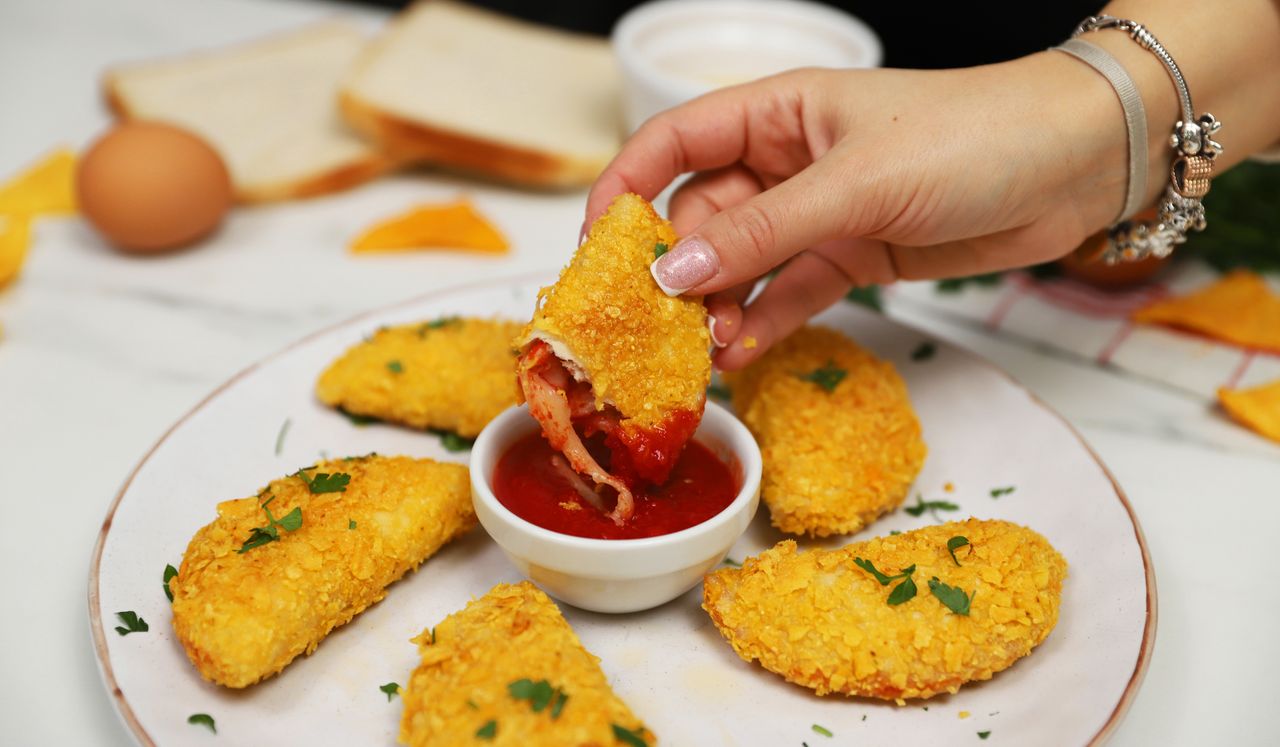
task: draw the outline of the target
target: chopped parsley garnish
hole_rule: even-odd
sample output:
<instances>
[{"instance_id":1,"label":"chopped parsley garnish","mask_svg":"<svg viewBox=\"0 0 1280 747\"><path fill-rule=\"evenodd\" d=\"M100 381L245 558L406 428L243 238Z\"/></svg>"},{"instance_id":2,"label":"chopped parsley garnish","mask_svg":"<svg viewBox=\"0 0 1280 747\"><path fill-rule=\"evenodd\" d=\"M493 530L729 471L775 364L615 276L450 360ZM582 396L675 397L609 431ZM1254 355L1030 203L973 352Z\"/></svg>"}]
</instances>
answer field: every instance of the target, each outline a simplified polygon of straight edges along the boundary
<instances>
[{"instance_id":1,"label":"chopped parsley garnish","mask_svg":"<svg viewBox=\"0 0 1280 747\"><path fill-rule=\"evenodd\" d=\"M611 725L614 736L619 741L631 747L648 747L647 743L643 737L644 731L643 727L634 730L630 730L615 723Z\"/></svg>"},{"instance_id":2,"label":"chopped parsley garnish","mask_svg":"<svg viewBox=\"0 0 1280 747\"><path fill-rule=\"evenodd\" d=\"M347 418L352 425L359 427L378 422L377 418L369 416L356 414L340 408L339 412Z\"/></svg>"},{"instance_id":3,"label":"chopped parsley garnish","mask_svg":"<svg viewBox=\"0 0 1280 747\"><path fill-rule=\"evenodd\" d=\"M983 740L987 739L991 733L991 731L981 731L977 733L978 737Z\"/></svg>"},{"instance_id":4,"label":"chopped parsley garnish","mask_svg":"<svg viewBox=\"0 0 1280 747\"><path fill-rule=\"evenodd\" d=\"M177 576L178 572L176 568L170 564L167 564L163 573L163 586L166 596L171 603L174 601L173 593L169 585L170 580Z\"/></svg>"},{"instance_id":5,"label":"chopped parsley garnish","mask_svg":"<svg viewBox=\"0 0 1280 747\"><path fill-rule=\"evenodd\" d=\"M475 736L480 739L491 740L495 738L497 731L497 724L496 720L491 719L482 726L475 732Z\"/></svg>"},{"instance_id":6,"label":"chopped parsley garnish","mask_svg":"<svg viewBox=\"0 0 1280 747\"><path fill-rule=\"evenodd\" d=\"M732 567L742 568L742 563L733 559L729 557L725 557L721 562L725 565Z\"/></svg>"},{"instance_id":7,"label":"chopped parsley garnish","mask_svg":"<svg viewBox=\"0 0 1280 747\"><path fill-rule=\"evenodd\" d=\"M936 344L927 341L922 343L914 349L910 356L912 361L919 362L925 361L930 359L936 354Z\"/></svg>"},{"instance_id":8,"label":"chopped parsley garnish","mask_svg":"<svg viewBox=\"0 0 1280 747\"><path fill-rule=\"evenodd\" d=\"M217 732L215 722L210 715L202 713L197 713L188 717L187 722L193 725L203 725L209 728L215 735Z\"/></svg>"},{"instance_id":9,"label":"chopped parsley garnish","mask_svg":"<svg viewBox=\"0 0 1280 747\"><path fill-rule=\"evenodd\" d=\"M401 688L399 684L395 682L390 682L379 687L379 690L386 694L388 702L391 701L394 696L399 695Z\"/></svg>"},{"instance_id":10,"label":"chopped parsley garnish","mask_svg":"<svg viewBox=\"0 0 1280 747\"><path fill-rule=\"evenodd\" d=\"M428 331L441 328L459 322L460 318L457 315L441 316L435 320L421 324L417 331L418 337L424 337Z\"/></svg>"},{"instance_id":11,"label":"chopped parsley garnish","mask_svg":"<svg viewBox=\"0 0 1280 747\"><path fill-rule=\"evenodd\" d=\"M724 401L729 401L732 397L731 390L726 386L718 384L713 384L707 387L707 394L709 397Z\"/></svg>"},{"instance_id":12,"label":"chopped parsley garnish","mask_svg":"<svg viewBox=\"0 0 1280 747\"><path fill-rule=\"evenodd\" d=\"M829 393L834 392L838 385L848 375L846 370L836 367L833 361L829 361L824 365L807 374L798 374L800 379L814 383Z\"/></svg>"},{"instance_id":13,"label":"chopped parsley garnish","mask_svg":"<svg viewBox=\"0 0 1280 747\"><path fill-rule=\"evenodd\" d=\"M879 571L871 561L859 557L854 560L855 564L872 575L883 586L887 585L896 580L903 580L891 591L886 603L894 607L904 603L916 597L918 590L911 575L917 570L914 564L904 569L898 574L891 576Z\"/></svg>"},{"instance_id":14,"label":"chopped parsley garnish","mask_svg":"<svg viewBox=\"0 0 1280 747\"><path fill-rule=\"evenodd\" d=\"M961 589L953 587L941 582L934 576L928 583L931 593L945 606L956 614L968 616L970 612L970 604L976 593L967 594Z\"/></svg>"},{"instance_id":15,"label":"chopped parsley garnish","mask_svg":"<svg viewBox=\"0 0 1280 747\"><path fill-rule=\"evenodd\" d=\"M348 531L357 529L357 523L355 520L349 519L348 526Z\"/></svg>"},{"instance_id":16,"label":"chopped parsley garnish","mask_svg":"<svg viewBox=\"0 0 1280 747\"><path fill-rule=\"evenodd\" d=\"M387 370L394 374L401 374L404 369L403 364L398 360L391 360L386 363Z\"/></svg>"},{"instance_id":17,"label":"chopped parsley garnish","mask_svg":"<svg viewBox=\"0 0 1280 747\"><path fill-rule=\"evenodd\" d=\"M1010 494L1014 492L1016 488L1013 486L1007 486L990 489L990 495L994 500L1002 496Z\"/></svg>"},{"instance_id":18,"label":"chopped parsley garnish","mask_svg":"<svg viewBox=\"0 0 1280 747\"><path fill-rule=\"evenodd\" d=\"M281 455L285 438L291 425L291 419L286 418L279 430L275 444L275 448L274 452L276 456Z\"/></svg>"},{"instance_id":19,"label":"chopped parsley garnish","mask_svg":"<svg viewBox=\"0 0 1280 747\"><path fill-rule=\"evenodd\" d=\"M307 467L299 470L293 476L298 477L306 484L312 494L319 494L339 492L345 492L350 480L350 475L346 473L317 473L310 478L306 475Z\"/></svg>"},{"instance_id":20,"label":"chopped parsley garnish","mask_svg":"<svg viewBox=\"0 0 1280 747\"><path fill-rule=\"evenodd\" d=\"M149 626L145 620L132 611L119 611L117 616L124 625L115 627L116 632L122 636L138 632L148 632Z\"/></svg>"},{"instance_id":21,"label":"chopped parsley garnish","mask_svg":"<svg viewBox=\"0 0 1280 747\"><path fill-rule=\"evenodd\" d=\"M939 510L950 511L958 510L960 507L956 504L945 500L925 501L918 493L916 505L910 506L904 508L905 512L912 516L917 517L922 516L925 511L935 512Z\"/></svg>"},{"instance_id":22,"label":"chopped parsley garnish","mask_svg":"<svg viewBox=\"0 0 1280 747\"><path fill-rule=\"evenodd\" d=\"M551 705L550 713L552 720L557 720L569 696L560 688L552 686L548 680L544 679L535 682L526 678L511 682L508 686L508 690L512 698L518 700L528 700L532 709L536 714Z\"/></svg>"},{"instance_id":23,"label":"chopped parsley garnish","mask_svg":"<svg viewBox=\"0 0 1280 747\"><path fill-rule=\"evenodd\" d=\"M852 303L858 304L877 312L883 312L883 302L881 296L881 288L877 285L870 285L852 289L845 295L845 300Z\"/></svg>"},{"instance_id":24,"label":"chopped parsley garnish","mask_svg":"<svg viewBox=\"0 0 1280 747\"><path fill-rule=\"evenodd\" d=\"M889 534L891 535L889 536L896 536L901 534L902 532L898 530L891 530Z\"/></svg>"},{"instance_id":25,"label":"chopped parsley garnish","mask_svg":"<svg viewBox=\"0 0 1280 747\"><path fill-rule=\"evenodd\" d=\"M832 732L826 728L818 724L812 724L811 729L816 733L828 737L832 737L834 736Z\"/></svg>"},{"instance_id":26,"label":"chopped parsley garnish","mask_svg":"<svg viewBox=\"0 0 1280 747\"><path fill-rule=\"evenodd\" d=\"M969 540L963 536L952 536L947 542L947 549L953 560L957 566L961 565L955 554L955 550L965 546L970 545Z\"/></svg>"},{"instance_id":27,"label":"chopped parsley garnish","mask_svg":"<svg viewBox=\"0 0 1280 747\"><path fill-rule=\"evenodd\" d=\"M454 432L437 429L430 429L430 432L440 437L442 446L448 451L453 452L458 452L470 450L474 443L474 439L469 439L461 436Z\"/></svg>"},{"instance_id":28,"label":"chopped parsley garnish","mask_svg":"<svg viewBox=\"0 0 1280 747\"><path fill-rule=\"evenodd\" d=\"M249 537L238 551L238 555L279 539L279 527L291 532L300 528L303 521L301 507L296 507L287 514L279 519L274 517L269 508L269 504L274 500L275 496L270 496L261 506L268 519L268 524L263 527L254 527Z\"/></svg>"},{"instance_id":29,"label":"chopped parsley garnish","mask_svg":"<svg viewBox=\"0 0 1280 747\"><path fill-rule=\"evenodd\" d=\"M658 242L655 246L655 259L659 258L665 254L669 251L668 245L666 243Z\"/></svg>"}]
</instances>

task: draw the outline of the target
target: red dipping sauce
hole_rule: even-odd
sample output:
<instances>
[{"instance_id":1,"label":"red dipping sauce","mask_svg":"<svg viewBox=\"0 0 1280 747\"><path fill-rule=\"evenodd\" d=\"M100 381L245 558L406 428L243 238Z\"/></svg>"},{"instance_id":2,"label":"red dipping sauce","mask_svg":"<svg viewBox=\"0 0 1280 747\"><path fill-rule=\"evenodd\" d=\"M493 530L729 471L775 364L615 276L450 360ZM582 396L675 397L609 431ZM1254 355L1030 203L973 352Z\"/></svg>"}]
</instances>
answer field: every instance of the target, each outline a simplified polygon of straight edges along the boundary
<instances>
[{"instance_id":1,"label":"red dipping sauce","mask_svg":"<svg viewBox=\"0 0 1280 747\"><path fill-rule=\"evenodd\" d=\"M739 485L734 472L708 448L695 440L689 440L665 483L659 486L639 487L634 491L635 511L623 526L619 526L579 494L562 470L554 465L553 458L559 456L537 430L514 443L498 460L492 482L494 493L500 503L518 516L538 526L563 534L596 539L633 539L670 534L699 524L723 511L737 496Z\"/></svg>"}]
</instances>

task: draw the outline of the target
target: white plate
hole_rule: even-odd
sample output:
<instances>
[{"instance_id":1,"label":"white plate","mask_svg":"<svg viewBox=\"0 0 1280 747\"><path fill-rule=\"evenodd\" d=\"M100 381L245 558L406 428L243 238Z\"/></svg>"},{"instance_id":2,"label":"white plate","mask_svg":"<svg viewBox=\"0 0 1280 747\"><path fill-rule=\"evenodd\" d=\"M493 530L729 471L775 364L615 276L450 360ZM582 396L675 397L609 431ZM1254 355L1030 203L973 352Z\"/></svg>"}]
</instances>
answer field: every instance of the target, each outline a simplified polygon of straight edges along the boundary
<instances>
[{"instance_id":1,"label":"white plate","mask_svg":"<svg viewBox=\"0 0 1280 747\"><path fill-rule=\"evenodd\" d=\"M1082 744L1101 741L1117 724L1140 684L1154 641L1156 610L1154 578L1140 529L1129 505L1102 464L1066 423L1001 371L964 351L936 341L936 355L918 363L909 358L925 335L846 303L819 317L896 363L908 383L931 452L915 488L927 498L954 500L963 509L947 516L1002 518L1030 526L1045 535L1070 563L1058 627L1032 655L990 681L904 708L869 700L817 696L735 656L700 607L700 589L649 612L616 617L562 608L586 647L600 657L615 689L666 745L977 744L977 732L991 731L987 744ZM202 743L208 732L186 721L195 712L214 716L220 744L393 744L402 707L377 689L386 682L405 682L418 659L408 639L499 583L520 577L480 528L451 545L393 588L387 597L270 680L238 693L203 682L173 636L161 579L165 564L177 565L192 533L212 519L217 501L251 495L264 484L320 457L376 452L464 460L441 449L437 437L386 425L356 427L312 398L313 381L328 362L376 327L455 314L529 318L537 288L552 275L454 289L364 316L312 336L238 375L207 398L165 434L129 477L109 510L93 557L89 581L90 623L103 678L126 725L142 745ZM780 540L763 509L730 555L738 560ZM919 527L934 520L897 511L856 538ZM150 632L121 637L114 632L120 610L134 610L150 623ZM993 500L991 488L1012 485L1016 492ZM832 741L810 730L815 723L835 733ZM276 439L285 421L291 422L278 455Z\"/></svg>"}]
</instances>

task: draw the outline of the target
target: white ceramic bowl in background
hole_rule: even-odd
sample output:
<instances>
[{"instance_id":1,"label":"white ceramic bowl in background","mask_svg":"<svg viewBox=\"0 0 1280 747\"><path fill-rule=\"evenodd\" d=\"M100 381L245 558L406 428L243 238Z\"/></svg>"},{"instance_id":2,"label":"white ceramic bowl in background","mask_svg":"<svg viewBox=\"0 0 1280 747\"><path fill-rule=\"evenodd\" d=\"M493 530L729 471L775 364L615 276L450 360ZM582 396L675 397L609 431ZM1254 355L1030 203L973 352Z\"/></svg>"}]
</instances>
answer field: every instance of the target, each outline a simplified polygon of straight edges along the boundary
<instances>
[{"instance_id":1,"label":"white ceramic bowl in background","mask_svg":"<svg viewBox=\"0 0 1280 747\"><path fill-rule=\"evenodd\" d=\"M695 586L706 573L718 565L749 524L758 507L762 462L759 447L743 424L723 408L709 401L695 438L727 462L741 484L737 496L723 511L698 525L666 535L637 539L612 540L585 538L563 534L530 523L502 505L492 491L491 482L498 460L514 442L539 428L524 406L510 408L493 420L481 433L472 448L471 471L473 502L481 524L519 570L555 598L583 609L611 613L632 612L661 605Z\"/></svg>"},{"instance_id":2,"label":"white ceramic bowl in background","mask_svg":"<svg viewBox=\"0 0 1280 747\"><path fill-rule=\"evenodd\" d=\"M801 0L659 0L635 7L620 19L611 36L624 84L624 114L630 131L654 114L719 87L744 82L799 67L868 68L880 65L883 52L878 37L864 22L840 10Z\"/></svg>"}]
</instances>

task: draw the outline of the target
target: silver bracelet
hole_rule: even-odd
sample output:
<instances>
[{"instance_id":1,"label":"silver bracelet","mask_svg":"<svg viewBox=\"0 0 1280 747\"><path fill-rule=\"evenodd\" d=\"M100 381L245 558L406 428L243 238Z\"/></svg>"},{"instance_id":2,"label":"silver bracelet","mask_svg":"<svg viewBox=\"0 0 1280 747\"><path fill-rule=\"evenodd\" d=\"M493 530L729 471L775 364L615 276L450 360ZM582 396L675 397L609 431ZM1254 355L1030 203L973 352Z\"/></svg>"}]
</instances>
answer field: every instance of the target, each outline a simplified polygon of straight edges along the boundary
<instances>
[{"instance_id":1,"label":"silver bracelet","mask_svg":"<svg viewBox=\"0 0 1280 747\"><path fill-rule=\"evenodd\" d=\"M1122 221L1110 228L1108 246L1102 257L1109 265L1124 261L1137 261L1153 256L1162 258L1168 256L1177 245L1185 242L1188 230L1202 231L1207 226L1202 199L1209 190L1214 160L1223 147L1212 138L1222 125L1207 111L1195 119L1190 94L1186 82L1174 59L1150 31L1137 22L1103 15L1087 17L1073 32L1073 38L1087 32L1114 28L1124 31L1143 48L1149 50L1162 62L1172 79L1180 101L1182 117L1174 126L1170 141L1174 154L1170 183L1157 207L1157 218L1152 221Z\"/></svg>"},{"instance_id":2,"label":"silver bracelet","mask_svg":"<svg viewBox=\"0 0 1280 747\"><path fill-rule=\"evenodd\" d=\"M1146 193L1148 157L1147 126L1146 112L1140 95L1132 79L1120 63L1107 51L1083 39L1073 38L1052 49L1066 53L1086 63L1105 78L1112 86L1121 104L1126 124L1128 148L1128 175L1125 201L1114 222L1118 223L1132 217L1142 206Z\"/></svg>"}]
</instances>

